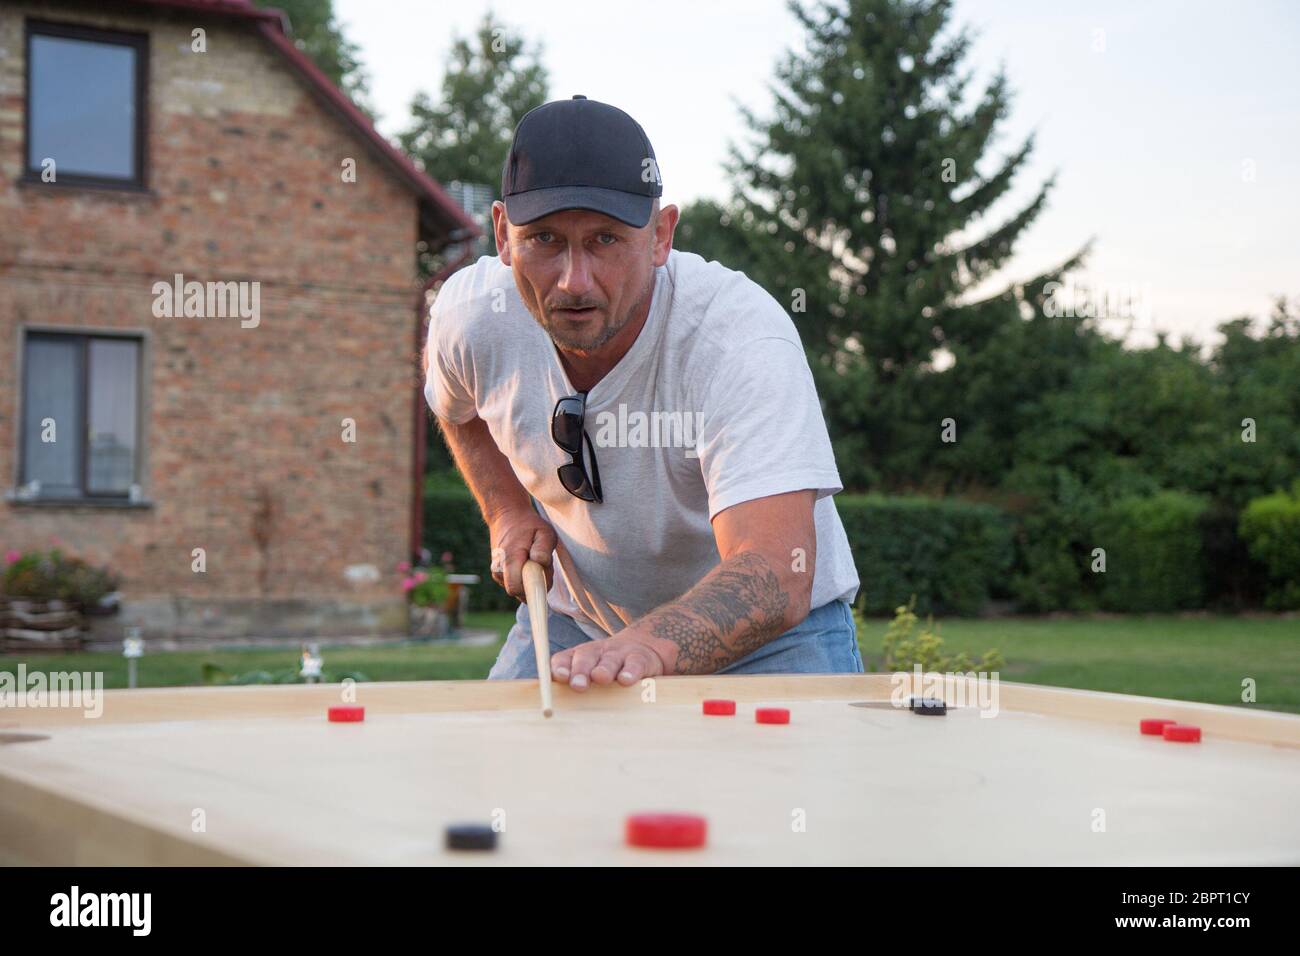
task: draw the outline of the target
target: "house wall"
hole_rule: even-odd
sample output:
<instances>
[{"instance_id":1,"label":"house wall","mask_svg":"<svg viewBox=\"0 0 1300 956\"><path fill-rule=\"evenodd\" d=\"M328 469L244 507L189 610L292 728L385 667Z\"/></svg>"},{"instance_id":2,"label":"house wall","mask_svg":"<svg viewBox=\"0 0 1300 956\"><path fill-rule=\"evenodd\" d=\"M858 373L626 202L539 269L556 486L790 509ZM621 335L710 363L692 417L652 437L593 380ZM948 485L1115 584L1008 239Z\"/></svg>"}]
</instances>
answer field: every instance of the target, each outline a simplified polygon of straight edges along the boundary
<instances>
[{"instance_id":1,"label":"house wall","mask_svg":"<svg viewBox=\"0 0 1300 956\"><path fill-rule=\"evenodd\" d=\"M404 604L393 567L407 555L412 501L416 199L383 168L368 146L324 108L253 27L228 20L124 6L7 2L0 9L0 488L17 483L21 330L31 328L140 330L145 336L143 439L145 508L0 503L0 549L50 546L52 541L122 574L128 613L155 634L318 634L392 631L404 627ZM24 21L28 17L149 33L147 193L23 183ZM153 286L178 274L195 281L259 282L261 321L245 329L238 318L155 318ZM378 583L349 583L345 568L372 564L382 575ZM207 52L191 53L191 30L206 29ZM356 183L344 182L340 171L345 158L356 160ZM356 420L356 443L341 440L344 418ZM192 570L193 549L206 549L206 573Z\"/></svg>"}]
</instances>

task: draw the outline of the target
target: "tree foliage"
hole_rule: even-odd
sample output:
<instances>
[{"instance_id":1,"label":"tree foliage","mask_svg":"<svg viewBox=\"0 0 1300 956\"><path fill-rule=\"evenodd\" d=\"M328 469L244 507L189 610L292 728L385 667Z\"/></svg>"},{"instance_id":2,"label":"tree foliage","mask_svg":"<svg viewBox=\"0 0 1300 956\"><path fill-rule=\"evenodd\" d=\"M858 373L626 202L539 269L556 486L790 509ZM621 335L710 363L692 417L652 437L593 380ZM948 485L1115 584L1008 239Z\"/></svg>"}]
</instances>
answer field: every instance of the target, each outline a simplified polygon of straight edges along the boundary
<instances>
[{"instance_id":1,"label":"tree foliage","mask_svg":"<svg viewBox=\"0 0 1300 956\"><path fill-rule=\"evenodd\" d=\"M676 244L744 272L790 310L809 353L844 483L849 489L959 496L998 504L1017 517L1017 559L1008 590L1025 609L1087 608L1121 600L1096 580L1092 558L1115 523L1113 502L1123 499L1162 536L1169 522L1201 528L1210 602L1255 603L1266 581L1257 562L1279 563L1273 552L1255 545L1253 563L1236 523L1249 502L1288 486L1300 469L1300 317L1282 298L1262 331L1247 317L1226 323L1214 350L1160 336L1153 347L1135 348L1104 334L1089 310L1065 314L1053 307L1055 287L1085 260L1088 243L1049 271L1019 282L1002 277L1017 241L1044 210L1053 181L1038 183L1016 204L1012 187L1033 151L1032 137L1003 149L998 130L1010 111L1011 92L1001 71L977 88L966 64L972 36L952 23L952 0L844 0L804 4L791 0L805 40L776 70L770 119L742 109L749 141L730 148L728 198L699 200L684 210ZM1159 590L1172 607L1196 601L1200 582L1169 572L1131 593ZM1254 544L1270 534L1251 524Z\"/></svg>"},{"instance_id":2,"label":"tree foliage","mask_svg":"<svg viewBox=\"0 0 1300 956\"><path fill-rule=\"evenodd\" d=\"M438 102L422 91L414 98L410 125L398 137L403 148L433 177L442 183L461 182L485 184L498 191L503 166L515 127L524 114L547 101L548 74L540 61L540 50L532 50L518 34L497 22L489 11L473 36L455 38Z\"/></svg>"}]
</instances>

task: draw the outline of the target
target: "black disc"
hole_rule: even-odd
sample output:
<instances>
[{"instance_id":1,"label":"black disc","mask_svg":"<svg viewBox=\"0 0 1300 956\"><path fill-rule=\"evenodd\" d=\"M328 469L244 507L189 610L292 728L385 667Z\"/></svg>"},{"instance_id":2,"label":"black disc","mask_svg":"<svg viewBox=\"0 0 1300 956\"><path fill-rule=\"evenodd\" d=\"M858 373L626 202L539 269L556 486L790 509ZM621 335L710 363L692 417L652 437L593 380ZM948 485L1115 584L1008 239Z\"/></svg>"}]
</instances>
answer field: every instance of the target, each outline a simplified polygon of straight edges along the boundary
<instances>
[{"instance_id":1,"label":"black disc","mask_svg":"<svg viewBox=\"0 0 1300 956\"><path fill-rule=\"evenodd\" d=\"M460 850L490 850L495 849L497 841L497 833L491 826L475 824L448 825L445 832L445 844L447 849Z\"/></svg>"}]
</instances>

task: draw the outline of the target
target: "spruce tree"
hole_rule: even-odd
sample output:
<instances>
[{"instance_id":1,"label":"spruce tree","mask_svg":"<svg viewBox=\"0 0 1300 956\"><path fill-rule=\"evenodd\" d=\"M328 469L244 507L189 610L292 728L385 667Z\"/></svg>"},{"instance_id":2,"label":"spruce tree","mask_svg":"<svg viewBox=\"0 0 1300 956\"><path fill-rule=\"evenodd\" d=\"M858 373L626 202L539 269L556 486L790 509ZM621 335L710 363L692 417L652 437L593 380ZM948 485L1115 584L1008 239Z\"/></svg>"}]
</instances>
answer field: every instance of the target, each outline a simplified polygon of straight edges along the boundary
<instances>
[{"instance_id":1,"label":"spruce tree","mask_svg":"<svg viewBox=\"0 0 1300 956\"><path fill-rule=\"evenodd\" d=\"M1007 263L1015 243L1044 208L1052 181L1041 183L1025 205L989 223L990 210L1008 191L1032 152L1032 137L997 157L991 155L999 126L1009 112L1010 96L1006 76L999 70L968 106L970 32L951 29L952 0L847 0L804 6L794 0L788 6L806 32L806 50L788 52L777 68L772 119L741 110L753 142L732 147L728 170L734 192L729 202L695 204L683 214L679 245L744 271L790 309L810 356L846 485L922 486L936 450L940 414L934 361L945 352L959 363L1009 322L1020 321L1023 301L1040 297L1043 284L1077 264L1082 252L1049 273L976 302L971 292Z\"/></svg>"}]
</instances>

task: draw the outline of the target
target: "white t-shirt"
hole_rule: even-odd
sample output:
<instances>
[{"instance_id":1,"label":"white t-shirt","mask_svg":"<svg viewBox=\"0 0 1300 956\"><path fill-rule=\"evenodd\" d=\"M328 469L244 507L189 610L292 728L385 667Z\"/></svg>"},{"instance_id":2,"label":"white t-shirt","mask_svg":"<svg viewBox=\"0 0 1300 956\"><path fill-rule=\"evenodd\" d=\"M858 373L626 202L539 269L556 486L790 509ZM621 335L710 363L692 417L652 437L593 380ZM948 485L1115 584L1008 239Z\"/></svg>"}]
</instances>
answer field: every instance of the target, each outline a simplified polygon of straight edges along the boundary
<instances>
[{"instance_id":1,"label":"white t-shirt","mask_svg":"<svg viewBox=\"0 0 1300 956\"><path fill-rule=\"evenodd\" d=\"M692 588L721 561L711 526L712 516L737 503L796 490L815 489L816 558L811 607L854 598L859 584L848 542L831 496L842 488L812 377L794 325L779 303L743 274L693 254L673 250L666 265L657 269L649 317L630 350L587 395L586 428L598 462L604 502L586 502L566 492L556 470L571 460L551 439L551 416L559 397L576 394L548 335L525 308L511 270L496 257L484 257L453 275L443 286L432 309L425 397L436 416L459 425L479 416L559 539L550 607L573 618L593 639L607 636Z\"/></svg>"}]
</instances>

